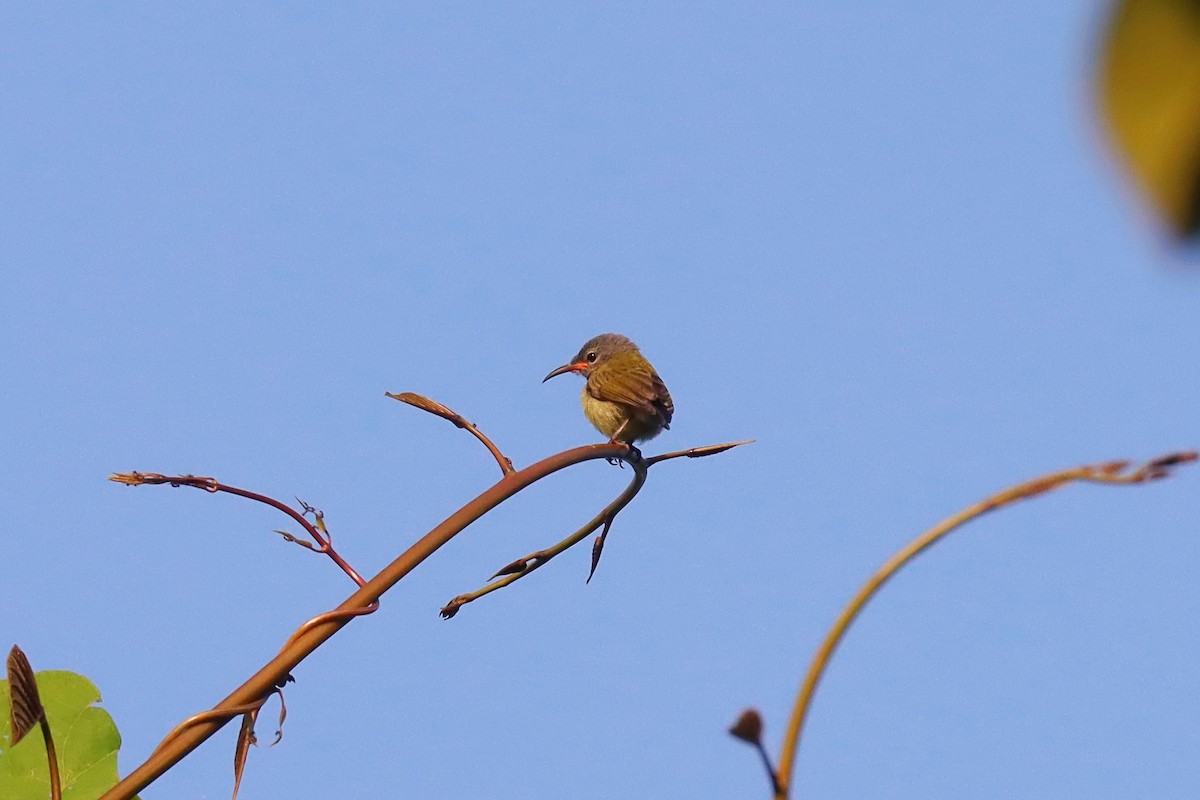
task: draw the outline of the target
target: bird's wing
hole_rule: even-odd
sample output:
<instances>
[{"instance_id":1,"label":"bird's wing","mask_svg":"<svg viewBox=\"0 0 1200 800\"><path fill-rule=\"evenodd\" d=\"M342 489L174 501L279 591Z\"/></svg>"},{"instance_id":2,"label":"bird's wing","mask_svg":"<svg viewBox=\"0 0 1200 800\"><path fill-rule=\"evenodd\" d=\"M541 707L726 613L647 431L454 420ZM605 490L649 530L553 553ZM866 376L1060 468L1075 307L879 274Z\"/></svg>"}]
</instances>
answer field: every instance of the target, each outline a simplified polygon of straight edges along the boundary
<instances>
[{"instance_id":1,"label":"bird's wing","mask_svg":"<svg viewBox=\"0 0 1200 800\"><path fill-rule=\"evenodd\" d=\"M658 375L654 372L652 379L655 389L655 397L652 403L655 407L665 429L669 429L673 414L674 409L672 400L665 384Z\"/></svg>"},{"instance_id":2,"label":"bird's wing","mask_svg":"<svg viewBox=\"0 0 1200 800\"><path fill-rule=\"evenodd\" d=\"M626 405L647 416L657 418L664 428L668 428L673 415L673 403L665 384L655 372L620 373L614 374L607 369L589 376L587 390L590 395L598 399Z\"/></svg>"}]
</instances>

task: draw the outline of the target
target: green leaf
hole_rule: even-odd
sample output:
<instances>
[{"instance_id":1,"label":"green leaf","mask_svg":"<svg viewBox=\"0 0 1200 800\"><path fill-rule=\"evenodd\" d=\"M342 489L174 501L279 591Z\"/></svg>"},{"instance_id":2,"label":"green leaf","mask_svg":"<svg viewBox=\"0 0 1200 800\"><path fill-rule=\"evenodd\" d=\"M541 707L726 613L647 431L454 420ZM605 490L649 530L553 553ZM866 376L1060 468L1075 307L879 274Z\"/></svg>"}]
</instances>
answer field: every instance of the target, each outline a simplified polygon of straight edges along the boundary
<instances>
[{"instance_id":1,"label":"green leaf","mask_svg":"<svg viewBox=\"0 0 1200 800\"><path fill-rule=\"evenodd\" d=\"M1200 230L1200 0L1121 0L1114 8L1099 64L1101 100L1113 140L1151 205L1171 232L1180 237L1195 236Z\"/></svg>"},{"instance_id":2,"label":"green leaf","mask_svg":"<svg viewBox=\"0 0 1200 800\"><path fill-rule=\"evenodd\" d=\"M66 671L44 671L36 673L38 689L47 714L60 765L64 800L93 800L118 782L117 755L121 740L118 730L108 712L92 705L100 700L99 689L86 677ZM15 746L11 746L11 732L6 728L0 736L0 798L7 800L45 800L49 795L49 780L45 746L40 730L31 733ZM8 709L9 689L7 681L0 681L0 709Z\"/></svg>"}]
</instances>

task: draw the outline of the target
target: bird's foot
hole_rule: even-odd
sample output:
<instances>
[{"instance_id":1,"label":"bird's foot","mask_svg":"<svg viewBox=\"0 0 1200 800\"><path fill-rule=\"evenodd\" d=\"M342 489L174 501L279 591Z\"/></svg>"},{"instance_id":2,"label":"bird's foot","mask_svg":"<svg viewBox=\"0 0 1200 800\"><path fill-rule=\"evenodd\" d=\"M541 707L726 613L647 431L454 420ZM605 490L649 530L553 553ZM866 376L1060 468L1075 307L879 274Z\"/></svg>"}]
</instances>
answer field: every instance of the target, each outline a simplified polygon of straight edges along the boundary
<instances>
[{"instance_id":1,"label":"bird's foot","mask_svg":"<svg viewBox=\"0 0 1200 800\"><path fill-rule=\"evenodd\" d=\"M643 457L639 449L631 442L622 441L614 438L610 440L609 444L619 445L623 445L628 449L628 454L625 459L617 458L607 458L606 460L611 464L619 466L623 468L625 460L634 461L641 461Z\"/></svg>"}]
</instances>

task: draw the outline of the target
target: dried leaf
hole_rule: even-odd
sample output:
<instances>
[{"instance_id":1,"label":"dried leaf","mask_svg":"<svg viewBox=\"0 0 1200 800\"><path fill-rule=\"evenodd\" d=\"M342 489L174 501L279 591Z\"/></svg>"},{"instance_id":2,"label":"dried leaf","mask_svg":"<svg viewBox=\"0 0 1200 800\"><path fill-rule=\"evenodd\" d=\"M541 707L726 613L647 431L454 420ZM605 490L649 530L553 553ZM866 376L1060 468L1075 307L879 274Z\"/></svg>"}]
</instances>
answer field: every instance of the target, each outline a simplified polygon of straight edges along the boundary
<instances>
[{"instance_id":1,"label":"dried leaf","mask_svg":"<svg viewBox=\"0 0 1200 800\"><path fill-rule=\"evenodd\" d=\"M39 696L36 679L30 663L21 649L14 644L7 658L7 672L10 689L11 744L15 745L39 723L46 715Z\"/></svg>"},{"instance_id":2,"label":"dried leaf","mask_svg":"<svg viewBox=\"0 0 1200 800\"><path fill-rule=\"evenodd\" d=\"M399 394L385 393L385 395L392 398L441 417L461 428L464 426L462 417L447 407L431 399L419 394L410 392L404 392Z\"/></svg>"},{"instance_id":3,"label":"dried leaf","mask_svg":"<svg viewBox=\"0 0 1200 800\"><path fill-rule=\"evenodd\" d=\"M612 516L605 520L604 527L601 533L595 540L593 545L589 575L584 584L589 584L596 570L601 556L605 541L611 527L613 520Z\"/></svg>"},{"instance_id":4,"label":"dried leaf","mask_svg":"<svg viewBox=\"0 0 1200 800\"><path fill-rule=\"evenodd\" d=\"M234 765L235 784L232 793L232 800L236 800L238 795L250 746L257 744L254 728L259 709L255 709L242 715L242 721L235 746Z\"/></svg>"},{"instance_id":5,"label":"dried leaf","mask_svg":"<svg viewBox=\"0 0 1200 800\"><path fill-rule=\"evenodd\" d=\"M285 699L281 688L277 687L275 690L280 702L280 709L275 737L269 746L273 747L281 741L282 737L282 729L287 716L287 709ZM289 674L288 679L295 681Z\"/></svg>"}]
</instances>

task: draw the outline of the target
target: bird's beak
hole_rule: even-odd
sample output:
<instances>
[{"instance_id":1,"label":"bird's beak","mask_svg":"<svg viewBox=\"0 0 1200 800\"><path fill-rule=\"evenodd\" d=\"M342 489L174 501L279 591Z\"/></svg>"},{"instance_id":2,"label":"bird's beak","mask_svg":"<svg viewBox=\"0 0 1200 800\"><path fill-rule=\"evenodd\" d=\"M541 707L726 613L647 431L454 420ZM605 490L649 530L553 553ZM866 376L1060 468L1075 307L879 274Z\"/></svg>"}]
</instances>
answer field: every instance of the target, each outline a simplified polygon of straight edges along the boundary
<instances>
[{"instance_id":1,"label":"bird's beak","mask_svg":"<svg viewBox=\"0 0 1200 800\"><path fill-rule=\"evenodd\" d=\"M580 372L586 369L590 365L586 362L580 362L576 363L569 363L559 367L550 372L542 381L544 383L553 377L570 372Z\"/></svg>"}]
</instances>

